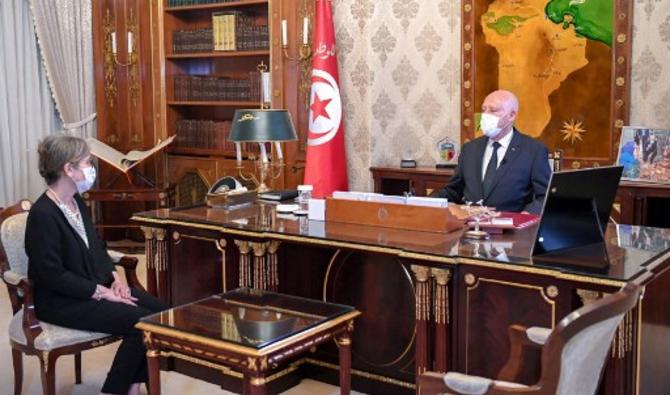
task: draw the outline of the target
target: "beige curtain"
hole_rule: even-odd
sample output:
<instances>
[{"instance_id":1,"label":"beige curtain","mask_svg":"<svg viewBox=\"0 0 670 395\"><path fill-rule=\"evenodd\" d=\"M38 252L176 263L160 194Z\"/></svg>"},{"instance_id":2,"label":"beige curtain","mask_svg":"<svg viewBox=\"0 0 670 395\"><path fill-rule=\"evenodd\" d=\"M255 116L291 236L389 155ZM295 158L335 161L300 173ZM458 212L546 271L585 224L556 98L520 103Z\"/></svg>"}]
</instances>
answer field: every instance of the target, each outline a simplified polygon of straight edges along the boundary
<instances>
[{"instance_id":1,"label":"beige curtain","mask_svg":"<svg viewBox=\"0 0 670 395\"><path fill-rule=\"evenodd\" d=\"M63 123L63 128L80 137L88 137L95 136L95 85L93 65L92 30L92 0L30 0L38 42L45 65L50 86Z\"/></svg>"},{"instance_id":2,"label":"beige curtain","mask_svg":"<svg viewBox=\"0 0 670 395\"><path fill-rule=\"evenodd\" d=\"M46 189L44 182L38 172L37 147L39 140L61 128L42 65L32 22L28 0L0 0L0 207L6 207L26 198L33 200Z\"/></svg>"}]
</instances>

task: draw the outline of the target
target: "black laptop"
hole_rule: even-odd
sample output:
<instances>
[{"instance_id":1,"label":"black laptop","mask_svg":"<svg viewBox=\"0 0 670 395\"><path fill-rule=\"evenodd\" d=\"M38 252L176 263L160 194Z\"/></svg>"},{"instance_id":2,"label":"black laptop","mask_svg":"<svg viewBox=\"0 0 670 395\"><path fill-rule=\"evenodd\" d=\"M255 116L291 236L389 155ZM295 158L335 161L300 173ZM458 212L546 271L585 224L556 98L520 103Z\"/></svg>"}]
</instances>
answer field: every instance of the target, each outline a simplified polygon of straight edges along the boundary
<instances>
[{"instance_id":1,"label":"black laptop","mask_svg":"<svg viewBox=\"0 0 670 395\"><path fill-rule=\"evenodd\" d=\"M533 247L532 254L535 263L557 266L569 266L588 271L607 271L609 264L604 239L604 235L623 169L622 165L602 167L553 173L551 177Z\"/></svg>"}]
</instances>

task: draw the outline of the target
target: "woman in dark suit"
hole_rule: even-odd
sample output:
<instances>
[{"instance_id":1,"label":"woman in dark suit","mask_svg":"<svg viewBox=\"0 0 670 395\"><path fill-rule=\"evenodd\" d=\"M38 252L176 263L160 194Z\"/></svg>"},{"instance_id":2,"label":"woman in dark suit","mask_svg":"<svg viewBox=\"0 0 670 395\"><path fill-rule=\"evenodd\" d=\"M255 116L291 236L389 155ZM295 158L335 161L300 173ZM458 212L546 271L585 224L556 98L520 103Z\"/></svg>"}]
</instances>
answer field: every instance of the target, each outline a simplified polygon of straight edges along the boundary
<instances>
[{"instance_id":1,"label":"woman in dark suit","mask_svg":"<svg viewBox=\"0 0 670 395\"><path fill-rule=\"evenodd\" d=\"M123 340L119 347L101 393L140 395L140 383L147 381L145 350L140 332L133 327L140 318L167 308L161 301L140 290L129 288L120 274L116 272L103 243L98 237L80 194L91 188L97 174L91 163L90 149L83 139L65 135L54 135L46 138L39 145L39 170L48 187L31 208L27 222L25 246L29 261L29 275L34 285L36 315L41 320L62 326L82 330L108 333L123 336Z\"/></svg>"}]
</instances>

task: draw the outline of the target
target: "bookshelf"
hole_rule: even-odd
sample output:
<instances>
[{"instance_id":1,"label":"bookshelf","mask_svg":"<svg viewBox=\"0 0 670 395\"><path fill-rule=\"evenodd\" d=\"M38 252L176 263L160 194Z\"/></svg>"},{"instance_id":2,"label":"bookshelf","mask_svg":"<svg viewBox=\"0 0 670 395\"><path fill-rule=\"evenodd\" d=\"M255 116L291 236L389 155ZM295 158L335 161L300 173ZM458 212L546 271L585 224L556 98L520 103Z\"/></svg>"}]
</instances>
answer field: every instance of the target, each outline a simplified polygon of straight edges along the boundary
<instances>
[{"instance_id":1,"label":"bookshelf","mask_svg":"<svg viewBox=\"0 0 670 395\"><path fill-rule=\"evenodd\" d=\"M184 59L207 58L214 58L237 57L250 57L254 56L265 57L269 56L270 51L266 50L250 50L246 51L234 51L206 52L202 52L184 53L172 54L165 57L168 59Z\"/></svg>"},{"instance_id":2,"label":"bookshelf","mask_svg":"<svg viewBox=\"0 0 670 395\"><path fill-rule=\"evenodd\" d=\"M234 146L226 142L229 124L236 109L260 107L260 84L257 66L262 63L272 72L272 108L282 108L283 65L279 46L273 46L273 30L279 27L277 20L273 20L273 6L279 10L281 0L244 0L213 3L203 0L161 0L154 12L155 20L153 36L154 76L163 87L158 97L161 132L165 137L177 133L177 141L167 151L167 178L169 183L176 186L176 205L186 205L204 201L203 191L217 179L226 175L237 176ZM248 144L243 149L244 167L250 169L257 150ZM276 188L285 187L283 175L274 183ZM217 29L229 32L227 36L217 35ZM234 40L229 36L233 28L236 34ZM191 191L185 196L180 196L180 191ZM214 50L218 46L229 50Z\"/></svg>"},{"instance_id":3,"label":"bookshelf","mask_svg":"<svg viewBox=\"0 0 670 395\"><path fill-rule=\"evenodd\" d=\"M254 108L261 107L257 101L171 101L167 103L170 106L218 106L225 107L248 108Z\"/></svg>"}]
</instances>

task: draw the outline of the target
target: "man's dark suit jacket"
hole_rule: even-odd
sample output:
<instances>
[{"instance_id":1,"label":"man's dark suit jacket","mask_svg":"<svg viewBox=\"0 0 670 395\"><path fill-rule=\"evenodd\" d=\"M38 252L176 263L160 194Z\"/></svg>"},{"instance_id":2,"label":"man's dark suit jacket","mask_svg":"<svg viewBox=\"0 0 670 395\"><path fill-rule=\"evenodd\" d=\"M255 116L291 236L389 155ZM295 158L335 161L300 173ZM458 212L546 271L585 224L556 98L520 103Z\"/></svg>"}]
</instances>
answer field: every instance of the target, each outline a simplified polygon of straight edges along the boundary
<instances>
[{"instance_id":1,"label":"man's dark suit jacket","mask_svg":"<svg viewBox=\"0 0 670 395\"><path fill-rule=\"evenodd\" d=\"M518 212L525 211L540 214L551 172L548 162L548 150L542 143L515 130L512 139L504 157L497 170L492 189L488 195L484 196L482 184L482 171L483 157L487 144L488 138L484 136L475 139L463 145L462 150L455 173L446 187L435 194L458 203L469 201L473 203L483 199L485 205L494 207L499 211L507 211Z\"/></svg>"},{"instance_id":2,"label":"man's dark suit jacket","mask_svg":"<svg viewBox=\"0 0 670 395\"><path fill-rule=\"evenodd\" d=\"M97 284L109 285L113 280L112 272L114 268L103 243L99 238L83 201L79 195L74 196L81 212L89 244L89 248L68 222L61 210L47 195L43 193L31 208L27 220L25 240L25 247L29 260L29 278L33 281L36 312L39 318L47 321L50 313L71 303L75 300L91 299Z\"/></svg>"}]
</instances>

